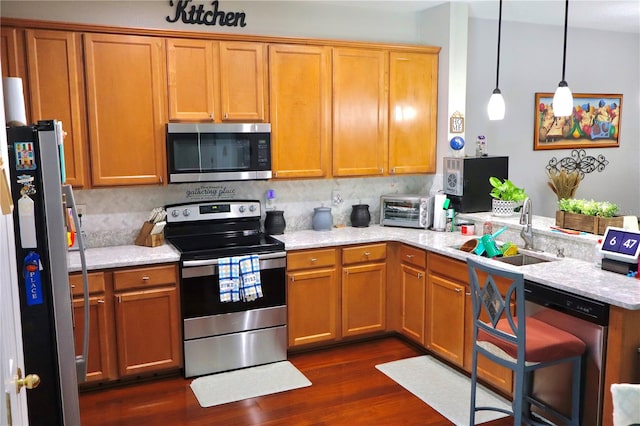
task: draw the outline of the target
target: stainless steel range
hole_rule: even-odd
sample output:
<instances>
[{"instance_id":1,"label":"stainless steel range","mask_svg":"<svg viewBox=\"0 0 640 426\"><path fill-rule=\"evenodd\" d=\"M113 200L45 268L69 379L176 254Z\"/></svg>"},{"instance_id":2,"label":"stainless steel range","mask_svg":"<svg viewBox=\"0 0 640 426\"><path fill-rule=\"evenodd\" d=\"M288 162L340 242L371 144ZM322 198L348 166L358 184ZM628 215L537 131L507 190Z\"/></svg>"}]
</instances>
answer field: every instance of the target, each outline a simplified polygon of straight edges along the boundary
<instances>
[{"instance_id":1,"label":"stainless steel range","mask_svg":"<svg viewBox=\"0 0 640 426\"><path fill-rule=\"evenodd\" d=\"M167 213L166 239L181 252L180 267L180 286L184 349L184 377L191 377L285 360L287 345L286 316L286 254L284 250L284 243L260 231L261 206L258 200L227 200L196 203L177 204L165 206ZM226 299L226 287L221 284L220 274L226 275L226 269L220 267L221 263L227 265L230 260L236 261L257 256L259 263L259 280L262 296L252 300L221 301Z\"/></svg>"}]
</instances>

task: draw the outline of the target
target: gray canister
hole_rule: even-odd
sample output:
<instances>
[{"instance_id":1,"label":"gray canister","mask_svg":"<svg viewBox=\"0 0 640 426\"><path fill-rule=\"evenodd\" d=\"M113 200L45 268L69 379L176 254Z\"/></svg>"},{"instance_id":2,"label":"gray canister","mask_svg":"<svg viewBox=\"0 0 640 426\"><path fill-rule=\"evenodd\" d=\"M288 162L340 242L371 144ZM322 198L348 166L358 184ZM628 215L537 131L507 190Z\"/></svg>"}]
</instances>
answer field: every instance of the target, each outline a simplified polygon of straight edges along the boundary
<instances>
[{"instance_id":1,"label":"gray canister","mask_svg":"<svg viewBox=\"0 0 640 426\"><path fill-rule=\"evenodd\" d=\"M312 222L313 229L317 231L330 231L333 225L333 221L331 212L331 208L327 207L315 207Z\"/></svg>"}]
</instances>

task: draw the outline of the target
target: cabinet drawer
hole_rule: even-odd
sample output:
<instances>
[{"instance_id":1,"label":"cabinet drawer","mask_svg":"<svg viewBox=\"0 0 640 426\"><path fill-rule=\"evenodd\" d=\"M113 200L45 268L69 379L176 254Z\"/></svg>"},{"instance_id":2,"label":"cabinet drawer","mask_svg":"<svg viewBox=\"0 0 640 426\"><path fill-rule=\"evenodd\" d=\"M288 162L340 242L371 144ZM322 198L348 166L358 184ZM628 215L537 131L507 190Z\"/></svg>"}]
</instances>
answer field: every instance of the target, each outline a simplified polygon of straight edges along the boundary
<instances>
[{"instance_id":1,"label":"cabinet drawer","mask_svg":"<svg viewBox=\"0 0 640 426\"><path fill-rule=\"evenodd\" d=\"M321 250L311 250L298 252L288 253L287 258L287 266L288 270L292 270L314 268L332 266L336 265L336 253L335 249L323 249Z\"/></svg>"},{"instance_id":2,"label":"cabinet drawer","mask_svg":"<svg viewBox=\"0 0 640 426\"><path fill-rule=\"evenodd\" d=\"M113 278L114 290L124 290L136 288L166 285L174 285L177 281L176 269L174 265L161 266L144 268L138 268L126 270L113 271Z\"/></svg>"},{"instance_id":3,"label":"cabinet drawer","mask_svg":"<svg viewBox=\"0 0 640 426\"><path fill-rule=\"evenodd\" d=\"M464 283L468 283L468 272L466 264L467 263L434 253L429 253L428 264L429 273L434 273L445 276Z\"/></svg>"},{"instance_id":4,"label":"cabinet drawer","mask_svg":"<svg viewBox=\"0 0 640 426\"><path fill-rule=\"evenodd\" d=\"M426 268L426 251L410 246L402 245L400 249L400 255L402 263L410 264L422 268Z\"/></svg>"},{"instance_id":5,"label":"cabinet drawer","mask_svg":"<svg viewBox=\"0 0 640 426\"><path fill-rule=\"evenodd\" d=\"M342 261L343 265L380 260L384 260L386 257L386 244L374 244L345 248L342 249Z\"/></svg>"},{"instance_id":6,"label":"cabinet drawer","mask_svg":"<svg viewBox=\"0 0 640 426\"><path fill-rule=\"evenodd\" d=\"M90 294L99 293L104 293L105 289L105 276L104 272L93 272L88 274L88 280L89 292ZM69 283L71 288L71 292L73 296L83 295L83 278L82 273L74 273L69 276Z\"/></svg>"}]
</instances>

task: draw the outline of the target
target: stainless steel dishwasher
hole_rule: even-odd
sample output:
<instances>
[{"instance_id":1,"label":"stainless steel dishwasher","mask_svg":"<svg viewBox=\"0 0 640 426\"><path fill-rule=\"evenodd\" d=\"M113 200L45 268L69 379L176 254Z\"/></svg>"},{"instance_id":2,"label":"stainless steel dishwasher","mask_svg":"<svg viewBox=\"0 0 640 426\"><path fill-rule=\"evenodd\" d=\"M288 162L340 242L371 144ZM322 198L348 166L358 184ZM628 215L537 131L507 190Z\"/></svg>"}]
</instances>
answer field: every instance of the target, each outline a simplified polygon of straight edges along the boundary
<instances>
[{"instance_id":1,"label":"stainless steel dishwasher","mask_svg":"<svg viewBox=\"0 0 640 426\"><path fill-rule=\"evenodd\" d=\"M602 425L602 417L604 370L609 312L608 304L578 295L532 282L525 281L526 313L578 337L586 343L587 351L583 365L584 387L582 399L582 412L580 425ZM570 415L571 393L571 368L567 365L557 365L535 371L533 381L533 395L562 412ZM559 419L547 418L552 422L557 424ZM539 414L538 410L532 410Z\"/></svg>"}]
</instances>

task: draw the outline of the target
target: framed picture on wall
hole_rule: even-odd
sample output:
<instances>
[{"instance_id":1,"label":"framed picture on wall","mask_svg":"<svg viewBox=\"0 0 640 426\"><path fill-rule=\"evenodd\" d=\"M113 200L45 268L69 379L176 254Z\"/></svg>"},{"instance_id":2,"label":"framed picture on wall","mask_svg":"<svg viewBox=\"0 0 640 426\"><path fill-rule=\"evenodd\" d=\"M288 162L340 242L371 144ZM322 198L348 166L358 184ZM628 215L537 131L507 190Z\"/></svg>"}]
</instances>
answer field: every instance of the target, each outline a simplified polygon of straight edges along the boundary
<instances>
[{"instance_id":1,"label":"framed picture on wall","mask_svg":"<svg viewBox=\"0 0 640 426\"><path fill-rule=\"evenodd\" d=\"M573 100L574 106L572 115L565 117L553 117L553 93L535 93L534 127L534 150L599 148L612 147L619 147L619 140L623 94L573 94Z\"/></svg>"}]
</instances>

